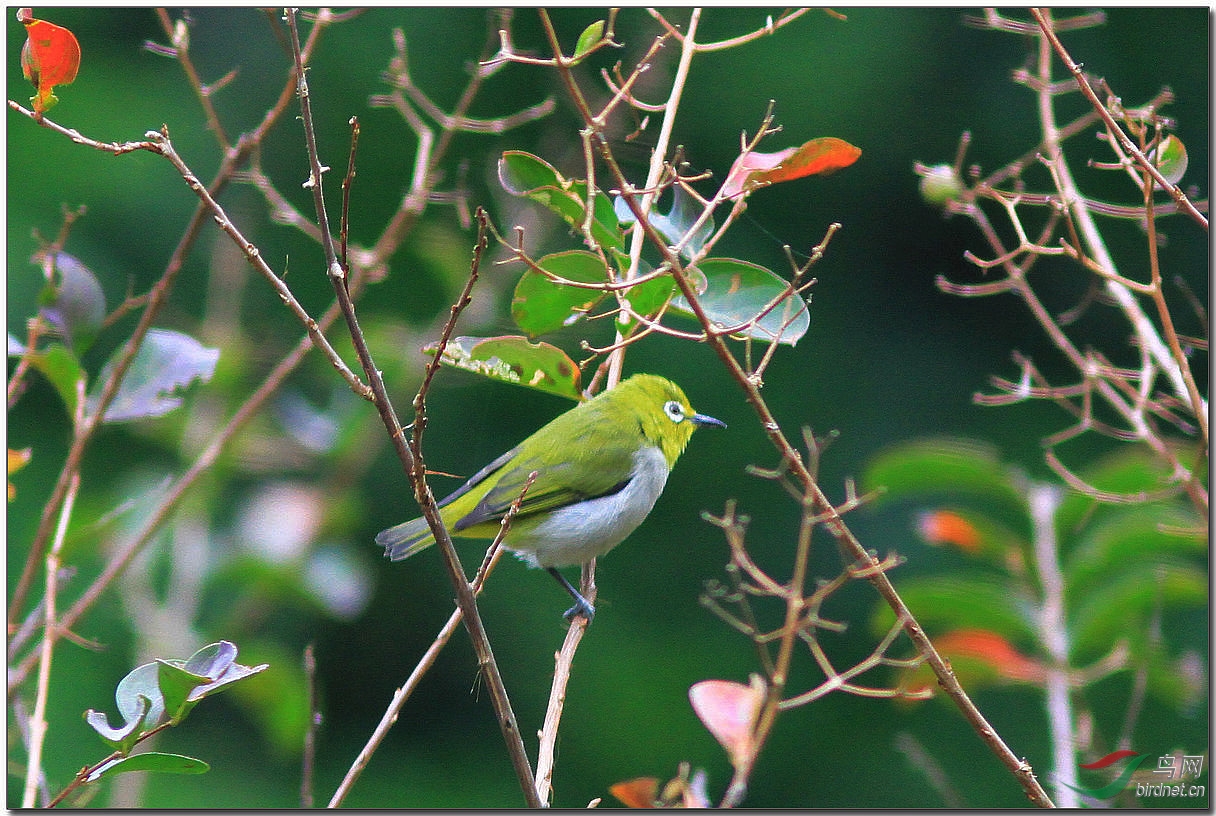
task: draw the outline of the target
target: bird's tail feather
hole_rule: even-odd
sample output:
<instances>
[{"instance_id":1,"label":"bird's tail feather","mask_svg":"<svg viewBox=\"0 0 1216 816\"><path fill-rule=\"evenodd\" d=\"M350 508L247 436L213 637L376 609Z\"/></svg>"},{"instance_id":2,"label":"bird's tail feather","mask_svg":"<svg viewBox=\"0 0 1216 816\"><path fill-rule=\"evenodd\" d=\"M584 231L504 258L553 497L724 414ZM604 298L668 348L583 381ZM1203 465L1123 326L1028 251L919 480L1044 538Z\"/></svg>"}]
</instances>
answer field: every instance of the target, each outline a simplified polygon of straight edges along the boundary
<instances>
[{"instance_id":1,"label":"bird's tail feather","mask_svg":"<svg viewBox=\"0 0 1216 816\"><path fill-rule=\"evenodd\" d=\"M375 539L376 543L385 548L386 556L393 561L401 561L436 543L426 519L421 517L395 526L379 532Z\"/></svg>"}]
</instances>

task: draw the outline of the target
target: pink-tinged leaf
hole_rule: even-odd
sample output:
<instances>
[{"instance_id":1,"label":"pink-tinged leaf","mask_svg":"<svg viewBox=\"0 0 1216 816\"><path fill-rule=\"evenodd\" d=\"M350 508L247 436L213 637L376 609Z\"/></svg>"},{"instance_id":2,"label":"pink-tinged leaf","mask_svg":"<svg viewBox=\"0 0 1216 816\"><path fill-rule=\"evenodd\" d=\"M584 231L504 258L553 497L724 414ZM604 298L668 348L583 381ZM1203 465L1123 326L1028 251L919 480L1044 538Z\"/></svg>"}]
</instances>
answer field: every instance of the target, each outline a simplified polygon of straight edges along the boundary
<instances>
[{"instance_id":1,"label":"pink-tinged leaf","mask_svg":"<svg viewBox=\"0 0 1216 816\"><path fill-rule=\"evenodd\" d=\"M853 164L861 155L860 149L843 140L833 137L824 137L811 140L796 148L789 148L773 153L750 152L739 156L730 170L722 191L724 196L733 197L743 192L750 184L761 183L771 184L800 178L811 175L829 173Z\"/></svg>"},{"instance_id":2,"label":"pink-tinged leaf","mask_svg":"<svg viewBox=\"0 0 1216 816\"><path fill-rule=\"evenodd\" d=\"M733 764L737 767L749 763L755 752L754 729L764 698L763 683L756 677L750 685L721 680L708 680L694 684L689 691L690 701L697 715L710 732L726 750Z\"/></svg>"}]
</instances>

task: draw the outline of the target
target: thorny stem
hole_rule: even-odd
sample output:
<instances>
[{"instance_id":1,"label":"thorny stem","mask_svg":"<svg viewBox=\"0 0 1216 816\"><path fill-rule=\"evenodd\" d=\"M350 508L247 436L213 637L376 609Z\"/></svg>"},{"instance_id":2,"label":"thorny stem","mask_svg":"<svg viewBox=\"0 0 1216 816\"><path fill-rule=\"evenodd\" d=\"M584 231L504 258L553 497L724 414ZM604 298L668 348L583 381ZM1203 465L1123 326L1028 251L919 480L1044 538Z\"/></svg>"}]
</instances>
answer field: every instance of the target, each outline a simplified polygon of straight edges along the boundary
<instances>
[{"instance_id":1,"label":"thorny stem","mask_svg":"<svg viewBox=\"0 0 1216 816\"><path fill-rule=\"evenodd\" d=\"M346 320L354 346L374 396L374 402L405 470L416 486L415 492L438 543L469 634L478 657L510 757L528 806L539 806L531 767L527 759L513 711L478 610L475 597L425 480L424 468L406 443L403 430L389 399L379 370L375 365L358 322L346 284L346 272L338 263L332 236L329 229L323 193L322 175L324 171L318 155L308 87L303 65L295 13L289 10L286 15L296 67L297 83L310 169L309 180L322 239L326 268Z\"/></svg>"}]
</instances>

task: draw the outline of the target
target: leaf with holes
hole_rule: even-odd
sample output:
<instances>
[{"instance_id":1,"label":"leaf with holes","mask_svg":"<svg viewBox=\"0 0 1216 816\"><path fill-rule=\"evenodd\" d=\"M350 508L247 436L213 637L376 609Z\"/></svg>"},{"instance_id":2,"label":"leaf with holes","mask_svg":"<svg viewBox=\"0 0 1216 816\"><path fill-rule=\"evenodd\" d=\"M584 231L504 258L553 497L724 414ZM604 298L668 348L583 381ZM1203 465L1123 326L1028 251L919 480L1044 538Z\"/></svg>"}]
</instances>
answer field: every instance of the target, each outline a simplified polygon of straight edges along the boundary
<instances>
[{"instance_id":1,"label":"leaf with holes","mask_svg":"<svg viewBox=\"0 0 1216 816\"><path fill-rule=\"evenodd\" d=\"M445 347L441 362L447 365L501 381L523 386L581 401L581 370L561 349L547 343L532 343L520 336L481 337L454 337ZM424 348L428 353L435 354L435 345Z\"/></svg>"}]
</instances>

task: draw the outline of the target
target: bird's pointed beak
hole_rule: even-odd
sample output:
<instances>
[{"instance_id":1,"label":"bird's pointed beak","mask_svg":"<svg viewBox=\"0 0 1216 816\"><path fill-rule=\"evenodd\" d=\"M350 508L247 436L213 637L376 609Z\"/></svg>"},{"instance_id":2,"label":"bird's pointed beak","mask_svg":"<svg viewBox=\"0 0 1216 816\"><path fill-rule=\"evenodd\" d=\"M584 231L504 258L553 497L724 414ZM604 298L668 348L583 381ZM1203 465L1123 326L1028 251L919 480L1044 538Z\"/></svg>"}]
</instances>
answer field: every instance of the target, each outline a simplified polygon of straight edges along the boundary
<instances>
[{"instance_id":1,"label":"bird's pointed beak","mask_svg":"<svg viewBox=\"0 0 1216 816\"><path fill-rule=\"evenodd\" d=\"M690 419L695 425L702 426L710 426L726 428L727 424L713 417L698 413L694 413Z\"/></svg>"}]
</instances>

